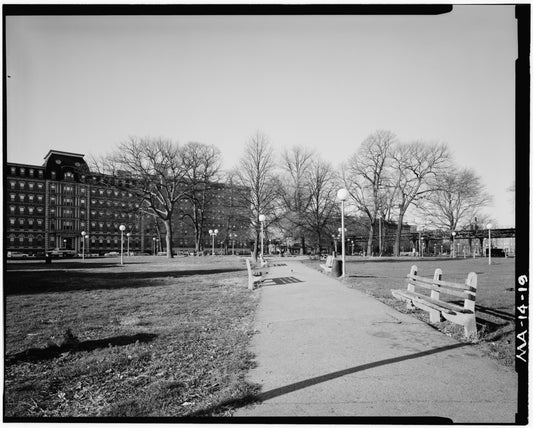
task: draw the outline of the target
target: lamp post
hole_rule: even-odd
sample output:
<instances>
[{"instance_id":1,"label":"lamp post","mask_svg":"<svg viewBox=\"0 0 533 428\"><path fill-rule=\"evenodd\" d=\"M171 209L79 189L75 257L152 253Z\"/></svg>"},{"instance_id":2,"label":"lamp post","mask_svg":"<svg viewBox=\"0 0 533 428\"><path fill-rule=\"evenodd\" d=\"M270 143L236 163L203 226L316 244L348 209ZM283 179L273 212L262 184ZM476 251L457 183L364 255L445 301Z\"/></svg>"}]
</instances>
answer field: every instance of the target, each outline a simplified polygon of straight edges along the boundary
<instances>
[{"instance_id":1,"label":"lamp post","mask_svg":"<svg viewBox=\"0 0 533 428\"><path fill-rule=\"evenodd\" d=\"M454 230L452 233L452 243L453 249L452 258L455 258L456 257L455 250L455 239L456 233Z\"/></svg>"},{"instance_id":2,"label":"lamp post","mask_svg":"<svg viewBox=\"0 0 533 428\"><path fill-rule=\"evenodd\" d=\"M218 233L218 229L211 230L210 228L209 233L212 238L212 255L215 255L214 243L215 237Z\"/></svg>"},{"instance_id":3,"label":"lamp post","mask_svg":"<svg viewBox=\"0 0 533 428\"><path fill-rule=\"evenodd\" d=\"M263 250L264 232L264 222L266 218L265 215L261 214L260 216L259 214L259 220L261 223L261 258L263 258L264 250Z\"/></svg>"},{"instance_id":4,"label":"lamp post","mask_svg":"<svg viewBox=\"0 0 533 428\"><path fill-rule=\"evenodd\" d=\"M127 238L127 254L129 257L130 253L130 239L131 233L129 232L126 234Z\"/></svg>"},{"instance_id":5,"label":"lamp post","mask_svg":"<svg viewBox=\"0 0 533 428\"><path fill-rule=\"evenodd\" d=\"M121 258L121 266L123 263L123 240L124 230L126 229L125 225L121 225L120 224L119 229L121 232L121 252L120 250Z\"/></svg>"},{"instance_id":6,"label":"lamp post","mask_svg":"<svg viewBox=\"0 0 533 428\"><path fill-rule=\"evenodd\" d=\"M153 239L153 253L154 257L156 255L155 251L156 241L156 237L151 238Z\"/></svg>"},{"instance_id":7,"label":"lamp post","mask_svg":"<svg viewBox=\"0 0 533 428\"><path fill-rule=\"evenodd\" d=\"M84 260L85 246L85 240L86 232L84 231L81 232L82 240L82 260Z\"/></svg>"},{"instance_id":8,"label":"lamp post","mask_svg":"<svg viewBox=\"0 0 533 428\"><path fill-rule=\"evenodd\" d=\"M489 257L488 264L491 265L491 232L492 224L490 223L486 226L488 230L488 253Z\"/></svg>"},{"instance_id":9,"label":"lamp post","mask_svg":"<svg viewBox=\"0 0 533 428\"><path fill-rule=\"evenodd\" d=\"M342 277L345 277L345 238L344 215L344 203L348 196L348 190L344 188L338 190L337 195L338 199L341 201L341 223L342 245Z\"/></svg>"}]
</instances>

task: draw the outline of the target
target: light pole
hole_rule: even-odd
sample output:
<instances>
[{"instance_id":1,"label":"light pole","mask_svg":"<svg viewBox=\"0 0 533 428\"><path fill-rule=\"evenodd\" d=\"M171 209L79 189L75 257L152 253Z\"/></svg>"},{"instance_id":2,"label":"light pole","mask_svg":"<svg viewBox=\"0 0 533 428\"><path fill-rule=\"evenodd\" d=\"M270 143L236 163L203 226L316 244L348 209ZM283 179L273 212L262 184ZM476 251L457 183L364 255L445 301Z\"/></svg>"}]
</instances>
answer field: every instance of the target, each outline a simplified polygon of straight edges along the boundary
<instances>
[{"instance_id":1,"label":"light pole","mask_svg":"<svg viewBox=\"0 0 533 428\"><path fill-rule=\"evenodd\" d=\"M456 233L454 230L452 233L452 243L453 249L452 258L455 258L456 257L455 250L455 239Z\"/></svg>"},{"instance_id":2,"label":"light pole","mask_svg":"<svg viewBox=\"0 0 533 428\"><path fill-rule=\"evenodd\" d=\"M218 229L211 230L210 228L209 233L212 238L212 254L214 257L215 253L214 244L215 237L218 233Z\"/></svg>"},{"instance_id":3,"label":"light pole","mask_svg":"<svg viewBox=\"0 0 533 428\"><path fill-rule=\"evenodd\" d=\"M84 260L85 246L85 238L86 232L84 231L81 232L82 240L82 260Z\"/></svg>"},{"instance_id":4,"label":"light pole","mask_svg":"<svg viewBox=\"0 0 533 428\"><path fill-rule=\"evenodd\" d=\"M153 253L154 257L156 255L155 251L156 243L156 237L151 238L153 239Z\"/></svg>"},{"instance_id":5,"label":"light pole","mask_svg":"<svg viewBox=\"0 0 533 428\"><path fill-rule=\"evenodd\" d=\"M341 202L341 222L342 244L342 277L345 277L345 238L344 215L344 203L348 196L348 190L344 188L338 190L337 195L338 198Z\"/></svg>"},{"instance_id":6,"label":"light pole","mask_svg":"<svg viewBox=\"0 0 533 428\"><path fill-rule=\"evenodd\" d=\"M130 253L130 248L129 243L130 245L130 239L131 233L129 232L126 234L127 238L127 254L129 257Z\"/></svg>"},{"instance_id":7,"label":"light pole","mask_svg":"<svg viewBox=\"0 0 533 428\"><path fill-rule=\"evenodd\" d=\"M235 239L237 236L237 234L233 233L232 234L232 255L235 255L234 248L235 243Z\"/></svg>"},{"instance_id":8,"label":"light pole","mask_svg":"<svg viewBox=\"0 0 533 428\"><path fill-rule=\"evenodd\" d=\"M120 224L119 229L121 232L121 252L120 250L121 256L121 266L123 263L123 240L124 230L126 229L125 225L121 225Z\"/></svg>"},{"instance_id":9,"label":"light pole","mask_svg":"<svg viewBox=\"0 0 533 428\"><path fill-rule=\"evenodd\" d=\"M492 224L490 223L486 226L488 230L488 253L489 257L488 264L491 265L491 232Z\"/></svg>"},{"instance_id":10,"label":"light pole","mask_svg":"<svg viewBox=\"0 0 533 428\"><path fill-rule=\"evenodd\" d=\"M265 215L261 214L260 216L259 214L259 220L261 223L261 258L263 258L264 251L263 247L264 237L264 222L266 218Z\"/></svg>"}]
</instances>

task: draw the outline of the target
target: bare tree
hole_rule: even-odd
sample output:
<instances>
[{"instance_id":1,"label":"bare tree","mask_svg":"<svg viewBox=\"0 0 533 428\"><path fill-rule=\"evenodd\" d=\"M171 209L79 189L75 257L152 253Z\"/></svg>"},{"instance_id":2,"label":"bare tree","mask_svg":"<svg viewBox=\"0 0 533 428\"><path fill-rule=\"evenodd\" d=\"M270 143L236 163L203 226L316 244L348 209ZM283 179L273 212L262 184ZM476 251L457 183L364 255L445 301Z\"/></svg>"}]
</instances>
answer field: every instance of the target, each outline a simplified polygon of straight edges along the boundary
<instances>
[{"instance_id":1,"label":"bare tree","mask_svg":"<svg viewBox=\"0 0 533 428\"><path fill-rule=\"evenodd\" d=\"M367 254L371 254L375 223L378 216L383 215L390 199L391 179L389 172L391 150L397 142L397 138L392 132L379 130L373 133L362 143L356 154L352 156L342 168L344 183L356 208L364 214L368 220L368 231Z\"/></svg>"},{"instance_id":2,"label":"bare tree","mask_svg":"<svg viewBox=\"0 0 533 428\"><path fill-rule=\"evenodd\" d=\"M338 214L338 206L335 202L339 179L337 175L330 164L318 158L311 160L306 179L306 183L309 193L309 198L306 209L302 214L302 220L303 226L313 239L315 248L318 254L325 237L329 235L331 223L334 214Z\"/></svg>"},{"instance_id":3,"label":"bare tree","mask_svg":"<svg viewBox=\"0 0 533 428\"><path fill-rule=\"evenodd\" d=\"M128 190L138 202L140 211L146 214L159 218L164 223L166 234L166 249L168 258L172 258L172 217L179 201L184 198L187 190L181 148L177 144L165 139L141 138L131 137L126 141L119 144L116 151L98 161L94 165L98 172L102 173L108 185Z\"/></svg>"},{"instance_id":4,"label":"bare tree","mask_svg":"<svg viewBox=\"0 0 533 428\"><path fill-rule=\"evenodd\" d=\"M258 131L247 143L243 155L234 171L234 181L241 193L240 198L248 205L249 218L253 233L254 242L253 253L254 260L257 256L261 225L259 219L260 214L266 216L265 226L277 221L279 213L279 181L275 173L275 163L272 148L266 135Z\"/></svg>"},{"instance_id":5,"label":"bare tree","mask_svg":"<svg viewBox=\"0 0 533 428\"><path fill-rule=\"evenodd\" d=\"M301 251L305 253L305 233L304 216L310 202L311 194L309 187L309 178L308 169L312 160L313 152L300 146L294 146L289 150L285 150L282 158L283 169L285 173L283 179L283 184L281 188L281 197L284 210L283 220L285 230L290 232L293 237L301 240Z\"/></svg>"},{"instance_id":6,"label":"bare tree","mask_svg":"<svg viewBox=\"0 0 533 428\"><path fill-rule=\"evenodd\" d=\"M453 168L435 177L434 184L431 190L425 199L422 210L426 217L436 226L447 230L452 231L471 224L474 218L481 216L480 210L491 202L491 197L486 191L481 179L473 170L465 168L460 170Z\"/></svg>"},{"instance_id":7,"label":"bare tree","mask_svg":"<svg viewBox=\"0 0 533 428\"><path fill-rule=\"evenodd\" d=\"M392 162L392 166L396 175L395 180L395 194L398 210L397 229L394 246L394 255L399 256L402 226L404 215L411 204L415 203L427 193L433 191L435 178L447 168L449 160L449 152L447 146L443 144L433 143L414 142L412 143L399 145L391 152Z\"/></svg>"},{"instance_id":8,"label":"bare tree","mask_svg":"<svg viewBox=\"0 0 533 428\"><path fill-rule=\"evenodd\" d=\"M183 213L183 217L191 220L194 229L195 241L195 251L199 251L200 245L204 230L204 225L207 219L212 193L214 189L214 185L218 178L221 161L221 157L220 150L214 146L195 142L191 142L186 144L183 148L183 164L185 176L187 183L186 197L191 203L190 209L188 209Z\"/></svg>"}]
</instances>

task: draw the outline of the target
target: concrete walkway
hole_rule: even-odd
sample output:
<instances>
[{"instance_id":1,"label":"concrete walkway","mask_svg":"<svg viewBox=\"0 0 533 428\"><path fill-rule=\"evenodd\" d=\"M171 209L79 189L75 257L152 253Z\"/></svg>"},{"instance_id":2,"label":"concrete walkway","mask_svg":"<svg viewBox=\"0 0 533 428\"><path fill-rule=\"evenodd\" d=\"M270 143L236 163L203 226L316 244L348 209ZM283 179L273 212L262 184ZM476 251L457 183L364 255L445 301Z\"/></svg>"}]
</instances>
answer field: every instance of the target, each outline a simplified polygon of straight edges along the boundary
<instances>
[{"instance_id":1,"label":"concrete walkway","mask_svg":"<svg viewBox=\"0 0 533 428\"><path fill-rule=\"evenodd\" d=\"M298 262L279 258L270 269L270 277L284 279L269 282L254 292L262 294L256 320L257 333L253 338L251 351L256 355L257 367L250 372L248 381L262 385L261 403L238 409L234 416L315 416L390 417L446 417L457 423L514 423L517 409L517 374L483 356L472 346L458 342L411 316L399 312L357 290L348 288L338 280L327 276Z\"/></svg>"}]
</instances>

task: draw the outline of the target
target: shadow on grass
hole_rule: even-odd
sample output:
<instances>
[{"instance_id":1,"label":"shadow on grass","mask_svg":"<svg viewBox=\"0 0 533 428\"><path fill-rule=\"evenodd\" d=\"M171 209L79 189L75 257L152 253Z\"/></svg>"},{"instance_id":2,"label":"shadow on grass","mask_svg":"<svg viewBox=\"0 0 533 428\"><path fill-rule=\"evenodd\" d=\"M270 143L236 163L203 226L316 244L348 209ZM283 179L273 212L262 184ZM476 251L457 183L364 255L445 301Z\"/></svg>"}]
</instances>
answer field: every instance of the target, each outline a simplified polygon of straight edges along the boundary
<instances>
[{"instance_id":1,"label":"shadow on grass","mask_svg":"<svg viewBox=\"0 0 533 428\"><path fill-rule=\"evenodd\" d=\"M211 416L216 415L231 409L236 409L250 404L259 403L268 400L290 393L325 382L358 372L404 361L419 358L454 349L469 346L469 343L457 343L455 344L446 346L399 357L391 358L370 363L338 371L315 377L257 394L248 394L240 398L229 400L223 402L205 409L201 409L187 416Z\"/></svg>"},{"instance_id":2,"label":"shadow on grass","mask_svg":"<svg viewBox=\"0 0 533 428\"><path fill-rule=\"evenodd\" d=\"M53 292L57 292L105 289L137 288L150 286L173 285L163 281L172 278L178 278L196 275L211 275L223 273L238 272L244 271L244 268L227 268L223 269L206 269L158 271L124 272L97 272L63 271L50 270L19 272L5 272L4 281L4 290L6 295L20 295ZM146 282L152 280L161 280L161 282Z\"/></svg>"},{"instance_id":3,"label":"shadow on grass","mask_svg":"<svg viewBox=\"0 0 533 428\"><path fill-rule=\"evenodd\" d=\"M25 263L9 263L4 264L6 272L13 271L36 271L40 272L45 271L54 271L68 269L76 269L81 270L111 268L120 266L120 260L115 262L111 261L103 263L88 263L68 261L57 261L47 264L43 262ZM137 262L134 264L142 264L148 262Z\"/></svg>"},{"instance_id":4,"label":"shadow on grass","mask_svg":"<svg viewBox=\"0 0 533 428\"><path fill-rule=\"evenodd\" d=\"M15 354L10 355L6 355L5 362L6 365L12 365L22 361L38 361L54 359L58 357L62 354L68 352L72 353L84 351L90 351L101 348L105 348L109 346L123 346L139 342L143 343L150 342L156 338L157 334L140 333L139 334L118 336L97 340L92 340L76 343L67 343L60 346L55 345L51 345L45 348L31 348Z\"/></svg>"}]
</instances>

